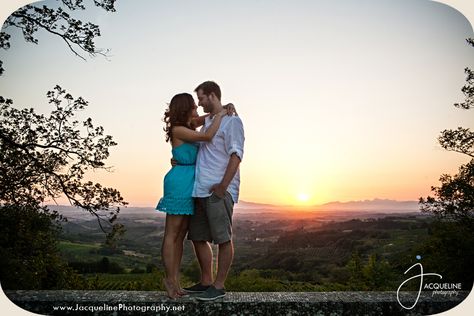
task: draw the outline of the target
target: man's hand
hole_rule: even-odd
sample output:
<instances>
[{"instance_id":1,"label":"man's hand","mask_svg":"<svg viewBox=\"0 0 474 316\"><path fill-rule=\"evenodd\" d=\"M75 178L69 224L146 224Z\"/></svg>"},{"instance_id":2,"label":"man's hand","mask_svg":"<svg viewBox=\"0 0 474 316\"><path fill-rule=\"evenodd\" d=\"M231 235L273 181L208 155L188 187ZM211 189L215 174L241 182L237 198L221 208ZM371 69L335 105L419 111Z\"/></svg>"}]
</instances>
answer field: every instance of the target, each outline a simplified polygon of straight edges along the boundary
<instances>
[{"instance_id":1,"label":"man's hand","mask_svg":"<svg viewBox=\"0 0 474 316\"><path fill-rule=\"evenodd\" d=\"M220 183L218 184L214 184L209 191L209 193L213 193L219 197L220 198L224 198L227 188L232 180L238 169L241 161L239 157L236 153L232 153L229 159L228 165L227 165L225 173Z\"/></svg>"},{"instance_id":2,"label":"man's hand","mask_svg":"<svg viewBox=\"0 0 474 316\"><path fill-rule=\"evenodd\" d=\"M221 198L221 199L225 197L226 187L220 183L212 186L209 192L212 193L214 193L217 197Z\"/></svg>"}]
</instances>

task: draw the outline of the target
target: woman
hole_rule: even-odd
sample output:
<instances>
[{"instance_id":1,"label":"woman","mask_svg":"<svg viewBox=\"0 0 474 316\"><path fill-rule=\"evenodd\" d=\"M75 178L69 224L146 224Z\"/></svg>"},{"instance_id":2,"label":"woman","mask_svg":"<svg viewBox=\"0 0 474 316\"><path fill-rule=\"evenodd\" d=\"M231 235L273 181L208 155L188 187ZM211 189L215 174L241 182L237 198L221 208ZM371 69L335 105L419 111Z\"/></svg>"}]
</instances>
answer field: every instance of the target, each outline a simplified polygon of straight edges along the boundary
<instances>
[{"instance_id":1,"label":"woman","mask_svg":"<svg viewBox=\"0 0 474 316\"><path fill-rule=\"evenodd\" d=\"M166 141L171 143L173 159L178 163L166 175L164 179L164 195L159 202L156 209L166 213L165 231L162 246L162 258L165 268L166 277L163 281L169 298L174 299L185 294L179 284L179 268L183 250L183 242L186 235L190 215L194 214L194 201L192 197L195 175L195 163L199 146L194 142L205 141L210 141L216 133L220 125L222 117L229 112L225 109L216 115L211 125L204 133L196 132L194 128L204 124L205 116L199 117L197 113L197 107L192 96L186 92L173 97L165 114L164 120L166 125L164 129L166 133Z\"/></svg>"}]
</instances>

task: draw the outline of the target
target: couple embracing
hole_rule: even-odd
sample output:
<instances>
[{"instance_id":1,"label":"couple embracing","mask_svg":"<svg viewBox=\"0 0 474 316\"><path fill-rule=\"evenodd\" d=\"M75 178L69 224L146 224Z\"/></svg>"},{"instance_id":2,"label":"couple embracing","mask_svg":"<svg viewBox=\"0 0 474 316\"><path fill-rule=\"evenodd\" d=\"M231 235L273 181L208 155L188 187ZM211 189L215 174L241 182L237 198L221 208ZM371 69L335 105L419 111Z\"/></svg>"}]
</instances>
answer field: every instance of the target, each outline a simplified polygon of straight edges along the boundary
<instances>
[{"instance_id":1,"label":"couple embracing","mask_svg":"<svg viewBox=\"0 0 474 316\"><path fill-rule=\"evenodd\" d=\"M213 300L225 296L224 284L232 262L234 253L232 238L232 224L233 206L238 200L240 179L239 166L243 157L244 141L244 132L242 122L236 114L233 104L221 105L221 89L215 82L207 81L198 86L195 90L198 100L206 115L198 116L197 107L192 96L186 93L178 94L173 97L165 114L165 124L166 140L172 144L173 166L164 178L164 195L157 204L157 209L166 213L166 221L162 247L162 260L164 264L166 276L164 282L168 297L175 299L187 293L200 293L195 297L200 300ZM183 251L183 244L186 233L188 239L192 241L201 272L201 280L193 286L182 289L179 282L179 269ZM213 280L212 269L213 255L210 242L218 245L217 275ZM202 126L199 132L194 129Z\"/></svg>"}]
</instances>

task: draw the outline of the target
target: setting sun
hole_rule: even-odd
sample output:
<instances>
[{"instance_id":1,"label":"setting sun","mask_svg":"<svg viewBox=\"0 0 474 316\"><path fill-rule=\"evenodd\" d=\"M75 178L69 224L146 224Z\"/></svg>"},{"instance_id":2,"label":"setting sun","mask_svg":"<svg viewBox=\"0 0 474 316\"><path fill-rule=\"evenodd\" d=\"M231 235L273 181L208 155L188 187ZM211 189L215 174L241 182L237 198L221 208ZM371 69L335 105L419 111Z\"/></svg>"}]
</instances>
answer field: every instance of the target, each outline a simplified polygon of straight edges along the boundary
<instances>
[{"instance_id":1,"label":"setting sun","mask_svg":"<svg viewBox=\"0 0 474 316\"><path fill-rule=\"evenodd\" d=\"M297 197L298 199L298 201L303 202L307 202L309 199L309 195L305 193L299 193Z\"/></svg>"}]
</instances>

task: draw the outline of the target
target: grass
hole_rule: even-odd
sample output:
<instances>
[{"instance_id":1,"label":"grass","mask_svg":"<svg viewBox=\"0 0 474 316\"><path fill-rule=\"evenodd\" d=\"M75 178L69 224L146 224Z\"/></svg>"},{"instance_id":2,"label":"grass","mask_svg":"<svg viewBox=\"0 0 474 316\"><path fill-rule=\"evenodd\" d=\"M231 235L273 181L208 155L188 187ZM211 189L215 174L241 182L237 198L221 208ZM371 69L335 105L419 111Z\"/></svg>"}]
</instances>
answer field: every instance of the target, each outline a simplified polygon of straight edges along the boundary
<instances>
[{"instance_id":1,"label":"grass","mask_svg":"<svg viewBox=\"0 0 474 316\"><path fill-rule=\"evenodd\" d=\"M143 258L132 256L127 256L122 253L114 254L106 254L100 253L101 245L100 243L81 243L66 241L59 241L58 247L64 259L70 262L76 261L85 262L98 261L107 256L111 261L115 262L127 270L130 270L136 268L146 269L146 265L156 258L148 257Z\"/></svg>"},{"instance_id":2,"label":"grass","mask_svg":"<svg viewBox=\"0 0 474 316\"><path fill-rule=\"evenodd\" d=\"M67 241L59 241L58 247L61 253L64 257L70 261L78 261L91 260L95 259L99 256L92 252L100 249L100 243L75 243Z\"/></svg>"},{"instance_id":3,"label":"grass","mask_svg":"<svg viewBox=\"0 0 474 316\"><path fill-rule=\"evenodd\" d=\"M91 288L98 290L133 290L156 291L160 291L164 290L162 284L163 274L160 272L152 272L154 273L132 274L96 274L84 275L89 282Z\"/></svg>"}]
</instances>

